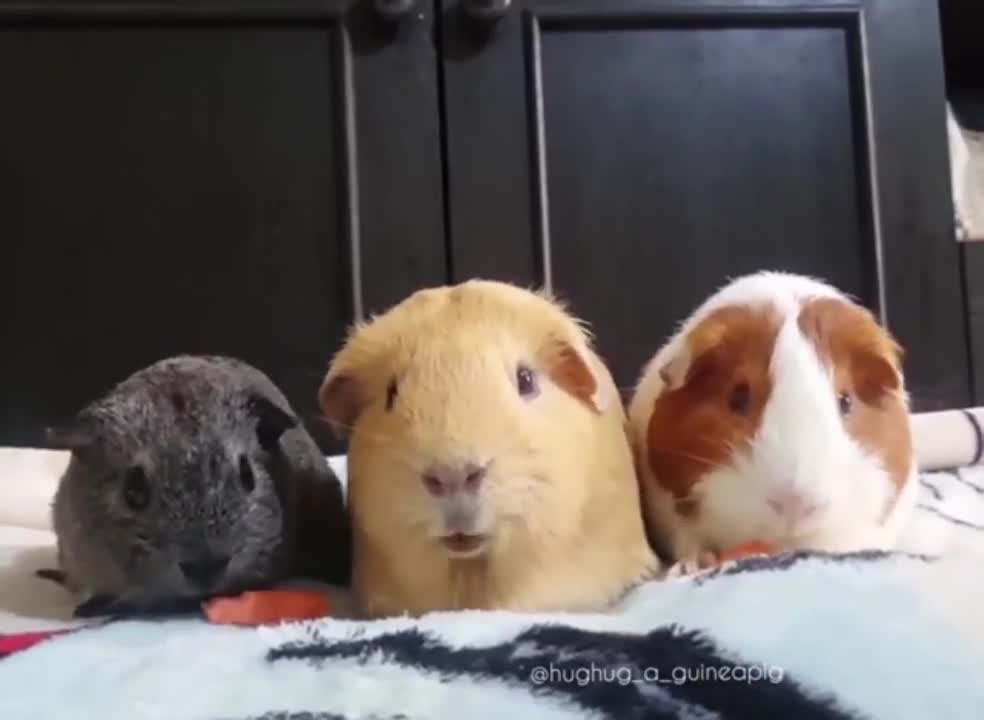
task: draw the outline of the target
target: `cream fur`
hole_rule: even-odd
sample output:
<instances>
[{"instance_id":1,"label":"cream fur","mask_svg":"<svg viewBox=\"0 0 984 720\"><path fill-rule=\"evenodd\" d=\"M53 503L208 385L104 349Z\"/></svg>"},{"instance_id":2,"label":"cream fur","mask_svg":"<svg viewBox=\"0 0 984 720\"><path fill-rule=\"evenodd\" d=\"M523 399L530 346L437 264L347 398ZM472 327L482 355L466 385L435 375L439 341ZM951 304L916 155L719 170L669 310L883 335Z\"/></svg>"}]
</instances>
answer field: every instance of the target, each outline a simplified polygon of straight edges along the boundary
<instances>
[{"instance_id":1,"label":"cream fur","mask_svg":"<svg viewBox=\"0 0 984 720\"><path fill-rule=\"evenodd\" d=\"M646 365L629 406L630 433L644 490L644 511L651 535L677 559L691 560L710 547L733 547L752 540L770 541L786 549L816 549L834 551L893 547L915 504L917 463L913 456L910 477L886 522L878 522L881 512L894 490L879 458L867 453L845 430L835 407L829 370L823 366L809 342L800 333L796 320L802 301L810 297L832 297L850 301L849 297L819 280L787 273L761 272L734 280L705 301ZM648 421L653 403L665 387L659 371L667 362L686 354L687 335L711 312L732 304L773 305L784 319L772 358L773 391L751 450L735 452L732 462L715 470L699 482L694 491L700 509L696 519L683 518L676 512L671 495L658 486L645 459ZM765 502L771 491L790 482L808 497L827 508L791 536ZM903 402L909 402L903 388Z\"/></svg>"},{"instance_id":2,"label":"cream fur","mask_svg":"<svg viewBox=\"0 0 984 720\"><path fill-rule=\"evenodd\" d=\"M331 364L323 389L342 377L350 379L343 398L329 397L324 412L332 420L335 402L357 398L348 451L349 487L354 533L353 589L366 615L375 616L469 608L537 611L602 609L659 567L645 539L637 482L625 430L625 414L609 371L591 348L586 330L549 297L503 283L474 280L459 285L418 291L387 312L354 329ZM491 530L492 539L485 556L453 560L436 540L441 521L436 502L425 490L420 477L429 463L470 461L492 462L482 490L479 530ZM597 391L582 400L546 378L557 343L567 344L589 366ZM530 401L516 392L515 371L521 361L539 374L540 394ZM395 376L399 392L391 410L385 409L386 388Z\"/></svg>"}]
</instances>

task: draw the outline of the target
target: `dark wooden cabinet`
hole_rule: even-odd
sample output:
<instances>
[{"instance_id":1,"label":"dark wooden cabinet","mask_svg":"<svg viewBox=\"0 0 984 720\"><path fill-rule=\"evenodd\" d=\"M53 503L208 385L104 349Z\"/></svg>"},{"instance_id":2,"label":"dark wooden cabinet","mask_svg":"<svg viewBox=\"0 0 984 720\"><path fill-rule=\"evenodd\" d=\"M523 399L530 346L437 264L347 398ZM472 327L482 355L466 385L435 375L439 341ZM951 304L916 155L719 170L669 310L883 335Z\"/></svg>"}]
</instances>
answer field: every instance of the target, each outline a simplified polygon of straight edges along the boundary
<instances>
[{"instance_id":1,"label":"dark wooden cabinet","mask_svg":"<svg viewBox=\"0 0 984 720\"><path fill-rule=\"evenodd\" d=\"M456 278L489 273L518 282L550 284L592 323L621 386L633 384L644 362L696 304L728 277L766 267L820 275L855 295L882 316L908 349L907 370L914 399L922 409L968 403L968 374L958 256L949 197L942 66L936 8L923 0L808 1L636 0L522 0L493 27L470 23L463 0L448 0L444 13L445 73L452 265Z\"/></svg>"},{"instance_id":2,"label":"dark wooden cabinet","mask_svg":"<svg viewBox=\"0 0 984 720\"><path fill-rule=\"evenodd\" d=\"M436 57L431 35L432 13L425 5L397 25L385 24L366 3L326 2L75 2L0 3L0 234L3 310L0 361L0 445L36 442L40 427L65 417L127 374L159 358L181 352L233 354L254 363L281 385L327 448L333 441L317 420L315 393L328 361L353 319L387 306L417 287L446 281Z\"/></svg>"},{"instance_id":3,"label":"dark wooden cabinet","mask_svg":"<svg viewBox=\"0 0 984 720\"><path fill-rule=\"evenodd\" d=\"M972 401L963 277L949 194L938 9L924 0L374 0L0 1L0 399L0 445L34 444L43 426L59 420L136 368L175 352L226 352L255 363L281 385L327 450L341 447L318 421L314 395L326 364L352 321L389 306L419 287L480 276L551 287L594 327L603 354L628 393L643 363L700 299L731 276L769 266L824 276L878 311L906 346L909 381L918 410L967 405Z\"/></svg>"}]
</instances>

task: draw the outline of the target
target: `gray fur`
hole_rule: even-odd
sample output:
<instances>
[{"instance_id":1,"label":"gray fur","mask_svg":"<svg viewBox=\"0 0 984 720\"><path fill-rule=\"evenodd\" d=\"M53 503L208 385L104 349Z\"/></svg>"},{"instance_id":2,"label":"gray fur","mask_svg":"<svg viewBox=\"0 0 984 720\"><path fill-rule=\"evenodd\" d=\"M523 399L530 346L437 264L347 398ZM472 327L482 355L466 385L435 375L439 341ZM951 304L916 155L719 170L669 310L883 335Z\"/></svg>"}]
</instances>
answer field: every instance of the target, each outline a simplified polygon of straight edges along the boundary
<instances>
[{"instance_id":1,"label":"gray fur","mask_svg":"<svg viewBox=\"0 0 984 720\"><path fill-rule=\"evenodd\" d=\"M349 526L340 483L311 436L296 419L284 395L262 372L240 361L218 356L180 356L163 360L133 374L50 435L52 446L73 451L53 501L52 516L65 583L87 597L105 595L134 607L260 588L300 575L338 584L348 583L350 562ZM128 469L138 466L144 470L150 489L148 508L137 511L127 505L124 491ZM212 581L194 583L180 565L229 556L228 568ZM256 485L248 493L240 472L240 456L248 461Z\"/></svg>"}]
</instances>

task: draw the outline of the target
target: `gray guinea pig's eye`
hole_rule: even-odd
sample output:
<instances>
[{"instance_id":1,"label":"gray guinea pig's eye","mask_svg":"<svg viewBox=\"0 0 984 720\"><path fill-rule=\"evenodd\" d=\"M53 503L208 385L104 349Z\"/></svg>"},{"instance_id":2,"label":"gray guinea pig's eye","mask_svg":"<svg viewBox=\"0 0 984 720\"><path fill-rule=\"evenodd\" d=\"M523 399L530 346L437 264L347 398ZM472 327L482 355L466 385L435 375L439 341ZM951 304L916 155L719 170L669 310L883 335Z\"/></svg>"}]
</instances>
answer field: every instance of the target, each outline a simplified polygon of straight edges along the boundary
<instances>
[{"instance_id":1,"label":"gray guinea pig's eye","mask_svg":"<svg viewBox=\"0 0 984 720\"><path fill-rule=\"evenodd\" d=\"M241 485L246 493L251 493L255 487L255 475L252 467L248 459L245 455L240 455L239 462L239 472Z\"/></svg>"},{"instance_id":2,"label":"gray guinea pig's eye","mask_svg":"<svg viewBox=\"0 0 984 720\"><path fill-rule=\"evenodd\" d=\"M149 505L151 489L144 469L140 466L133 466L127 470L124 479L124 486L123 491L124 499L128 507L135 511L140 511L144 509Z\"/></svg>"}]
</instances>

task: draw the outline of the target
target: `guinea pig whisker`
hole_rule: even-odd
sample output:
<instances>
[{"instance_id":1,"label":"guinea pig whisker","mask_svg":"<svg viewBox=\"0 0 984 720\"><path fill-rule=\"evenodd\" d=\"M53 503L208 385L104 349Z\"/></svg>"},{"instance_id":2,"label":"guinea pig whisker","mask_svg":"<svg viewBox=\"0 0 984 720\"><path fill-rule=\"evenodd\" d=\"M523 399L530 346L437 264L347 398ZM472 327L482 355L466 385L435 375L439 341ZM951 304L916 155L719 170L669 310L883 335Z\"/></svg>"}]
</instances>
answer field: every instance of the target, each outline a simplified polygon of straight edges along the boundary
<instances>
[{"instance_id":1,"label":"guinea pig whisker","mask_svg":"<svg viewBox=\"0 0 984 720\"><path fill-rule=\"evenodd\" d=\"M650 447L650 452L654 451L668 455L673 455L703 464L714 465L719 461L705 456L684 451L677 448L661 447Z\"/></svg>"},{"instance_id":2,"label":"guinea pig whisker","mask_svg":"<svg viewBox=\"0 0 984 720\"><path fill-rule=\"evenodd\" d=\"M723 443L727 444L732 442L728 440L724 440L717 436L706 434L695 434L690 437L692 438L710 444L719 443Z\"/></svg>"},{"instance_id":3,"label":"guinea pig whisker","mask_svg":"<svg viewBox=\"0 0 984 720\"><path fill-rule=\"evenodd\" d=\"M746 438L737 441L729 442L727 447L729 456L731 457L733 462L747 462L750 460L753 440Z\"/></svg>"}]
</instances>

